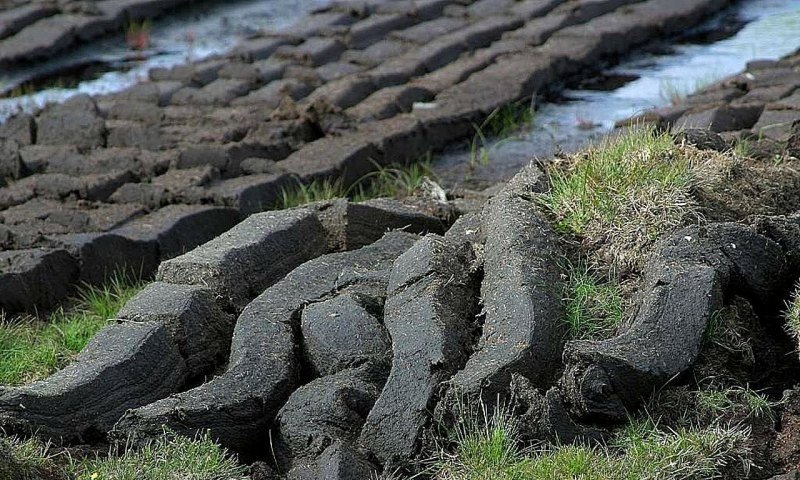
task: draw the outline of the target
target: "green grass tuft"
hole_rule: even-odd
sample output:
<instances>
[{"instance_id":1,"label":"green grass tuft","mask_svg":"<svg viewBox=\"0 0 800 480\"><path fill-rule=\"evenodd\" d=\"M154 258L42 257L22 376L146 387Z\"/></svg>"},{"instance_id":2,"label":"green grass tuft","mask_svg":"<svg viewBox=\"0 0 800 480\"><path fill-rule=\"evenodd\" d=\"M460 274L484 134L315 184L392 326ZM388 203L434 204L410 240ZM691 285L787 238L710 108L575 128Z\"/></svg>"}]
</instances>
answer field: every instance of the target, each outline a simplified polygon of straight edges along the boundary
<instances>
[{"instance_id":1,"label":"green grass tuft","mask_svg":"<svg viewBox=\"0 0 800 480\"><path fill-rule=\"evenodd\" d=\"M25 318L12 322L0 319L0 385L19 385L41 379L64 367L84 348L93 335L111 320L123 305L139 291L141 285L130 283L118 277L114 277L110 283L102 287L88 287L81 289L72 307L67 309L61 308L51 314L47 321L34 318Z\"/></svg>"},{"instance_id":2,"label":"green grass tuft","mask_svg":"<svg viewBox=\"0 0 800 480\"><path fill-rule=\"evenodd\" d=\"M481 126L481 130L487 135L493 137L505 138L514 135L532 124L534 117L534 110L531 104L527 102L518 102L505 105L497 109L490 114Z\"/></svg>"},{"instance_id":3,"label":"green grass tuft","mask_svg":"<svg viewBox=\"0 0 800 480\"><path fill-rule=\"evenodd\" d=\"M695 399L699 414L719 418L740 414L750 418L767 418L774 422L777 418L774 408L781 402L773 402L765 395L746 387L736 386L722 389L711 388L695 391Z\"/></svg>"},{"instance_id":4,"label":"green grass tuft","mask_svg":"<svg viewBox=\"0 0 800 480\"><path fill-rule=\"evenodd\" d=\"M195 439L169 435L147 444L140 448L128 450L118 455L104 456L78 463L72 467L78 480L162 480L181 479L204 480L237 480L246 478L247 468L238 463L236 457L214 442L209 435L206 434Z\"/></svg>"},{"instance_id":5,"label":"green grass tuft","mask_svg":"<svg viewBox=\"0 0 800 480\"><path fill-rule=\"evenodd\" d=\"M455 404L454 418L457 422L447 436L448 442L456 446L453 454L446 454L444 448L441 452L442 460L437 478L444 480L477 479L503 479L510 468L514 467L522 458L519 452L519 431L516 423L505 407L500 406L490 414L484 402L479 402L479 406L463 400Z\"/></svg>"},{"instance_id":6,"label":"green grass tuft","mask_svg":"<svg viewBox=\"0 0 800 480\"><path fill-rule=\"evenodd\" d=\"M568 329L568 338L573 340L594 339L602 339L612 336L623 319L624 307L623 295L619 285L615 282L603 280L599 274L591 270L587 263L582 262L577 265L566 265L566 280L564 291L564 299L566 307L566 321Z\"/></svg>"},{"instance_id":7,"label":"green grass tuft","mask_svg":"<svg viewBox=\"0 0 800 480\"><path fill-rule=\"evenodd\" d=\"M282 190L281 197L273 209L277 210L294 207L314 202L338 198L348 198L354 201L361 201L379 197L404 198L410 196L429 178L436 178L430 163L430 159L428 155L426 158L406 166L399 166L379 167L374 171L365 175L350 187L345 187L341 181L332 181L328 180L314 181L308 184L300 184Z\"/></svg>"},{"instance_id":8,"label":"green grass tuft","mask_svg":"<svg viewBox=\"0 0 800 480\"><path fill-rule=\"evenodd\" d=\"M784 315L786 322L786 330L795 340L796 344L800 345L800 283L795 288L795 289L786 305L786 309Z\"/></svg>"},{"instance_id":9,"label":"green grass tuft","mask_svg":"<svg viewBox=\"0 0 800 480\"><path fill-rule=\"evenodd\" d=\"M300 184L287 188L281 189L281 197L272 209L277 210L296 207L310 203L336 198L345 197L347 189L345 189L340 181L320 180L315 180L308 184Z\"/></svg>"},{"instance_id":10,"label":"green grass tuft","mask_svg":"<svg viewBox=\"0 0 800 480\"><path fill-rule=\"evenodd\" d=\"M490 162L490 156L491 150L514 138L518 134L533 123L534 113L533 105L525 101L508 104L496 109L479 125L473 124L475 134L469 145L470 156L468 164L470 176L479 165L487 166Z\"/></svg>"},{"instance_id":11,"label":"green grass tuft","mask_svg":"<svg viewBox=\"0 0 800 480\"><path fill-rule=\"evenodd\" d=\"M41 480L44 473L54 473L53 478L65 478L65 475L58 475L58 470L53 461L54 455L51 451L49 443L44 443L34 438L28 439L22 439L14 437L0 437L0 480Z\"/></svg>"},{"instance_id":12,"label":"green grass tuft","mask_svg":"<svg viewBox=\"0 0 800 480\"><path fill-rule=\"evenodd\" d=\"M443 458L435 478L442 480L564 480L571 479L594 480L670 480L702 478L719 478L733 462L745 462L749 455L746 443L749 437L749 429L738 426L717 426L671 430L662 430L652 419L634 420L619 432L608 446L591 447L578 445L544 446L535 451L526 453L520 450L515 435L507 430L508 420L492 416L486 426L467 433L452 455Z\"/></svg>"},{"instance_id":13,"label":"green grass tuft","mask_svg":"<svg viewBox=\"0 0 800 480\"><path fill-rule=\"evenodd\" d=\"M653 128L638 128L610 139L570 159L567 164L554 167L550 173L551 191L542 196L542 202L554 215L558 232L581 236L592 247L604 246L603 258L608 258L612 266L625 270L640 266L645 248L665 232L682 224L690 217L698 217L696 202L691 193L699 178L695 169L700 158L696 150L677 148L668 133L657 133Z\"/></svg>"},{"instance_id":14,"label":"green grass tuft","mask_svg":"<svg viewBox=\"0 0 800 480\"><path fill-rule=\"evenodd\" d=\"M236 457L210 439L208 434L191 439L166 433L163 437L148 443L139 448L111 449L108 453L84 459L75 459L64 453L54 453L49 445L35 438L23 440L15 437L0 438L0 447L12 464L5 468L13 469L9 477L3 469L4 464L0 461L0 480L37 480L42 478L72 480L246 480L248 468L238 462Z\"/></svg>"}]
</instances>

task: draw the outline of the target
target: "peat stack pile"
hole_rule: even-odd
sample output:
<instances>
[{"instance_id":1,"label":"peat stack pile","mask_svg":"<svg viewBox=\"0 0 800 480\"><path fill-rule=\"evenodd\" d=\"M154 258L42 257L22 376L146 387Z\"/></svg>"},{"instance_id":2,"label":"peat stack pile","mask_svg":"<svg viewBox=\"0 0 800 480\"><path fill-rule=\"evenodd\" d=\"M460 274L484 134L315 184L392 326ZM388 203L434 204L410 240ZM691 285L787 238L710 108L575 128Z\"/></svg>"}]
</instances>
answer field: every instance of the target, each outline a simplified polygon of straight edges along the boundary
<instances>
[{"instance_id":1,"label":"peat stack pile","mask_svg":"<svg viewBox=\"0 0 800 480\"><path fill-rule=\"evenodd\" d=\"M101 331L72 365L42 382L0 390L0 424L10 432L39 435L69 443L114 440L137 443L161 436L165 428L188 437L207 431L224 446L261 463L257 468L290 479L353 479L420 469L441 444L439 433L464 421L465 404L510 411L524 442L603 443L645 404L667 425L681 425L675 404L704 422L696 393L718 388L756 388L777 399L798 380L797 341L787 331L784 310L800 271L800 218L797 203L765 201L744 191L730 192L731 182L771 175L787 199L800 177L791 156L776 164L687 145L686 140L641 129L551 166L547 174L531 164L475 212L461 216L452 226L424 209L386 200L357 204L340 199L252 216L223 235L159 266L157 279L125 306L118 322ZM770 417L738 418L752 429L745 458L759 466L755 479L786 472L800 455L797 444L799 418L795 391ZM626 308L619 321L603 329L574 324L574 276L582 268L616 289ZM595 197L575 197L577 180L595 182Z\"/></svg>"}]
</instances>

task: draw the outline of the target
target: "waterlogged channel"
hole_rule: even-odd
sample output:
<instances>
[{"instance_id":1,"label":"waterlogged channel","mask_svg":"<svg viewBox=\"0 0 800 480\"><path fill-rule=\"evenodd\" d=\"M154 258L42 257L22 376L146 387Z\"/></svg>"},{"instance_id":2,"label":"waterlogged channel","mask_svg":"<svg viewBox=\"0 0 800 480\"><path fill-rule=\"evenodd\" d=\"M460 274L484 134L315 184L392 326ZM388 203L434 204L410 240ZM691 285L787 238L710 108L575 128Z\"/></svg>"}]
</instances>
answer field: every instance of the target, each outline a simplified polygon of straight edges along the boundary
<instances>
[{"instance_id":1,"label":"waterlogged channel","mask_svg":"<svg viewBox=\"0 0 800 480\"><path fill-rule=\"evenodd\" d=\"M149 70L156 67L168 67L199 60L228 51L244 38L260 31L286 28L311 10L327 4L328 0L242 0L222 2L205 2L157 20L147 26L150 47L142 51L132 51L128 46L124 34L95 41L43 63L0 73L0 94L7 96L13 92L13 97L0 98L0 123L19 110L31 111L51 102L62 102L79 93L98 95L121 91L146 78ZM50 83L49 87L41 90L32 86L37 83ZM50 82L42 79L53 78Z\"/></svg>"},{"instance_id":2,"label":"waterlogged channel","mask_svg":"<svg viewBox=\"0 0 800 480\"><path fill-rule=\"evenodd\" d=\"M485 140L478 136L466 146L456 146L437 158L434 168L445 184L483 187L509 178L533 159L548 159L557 151L575 151L604 136L612 130L616 121L627 118L651 108L665 106L680 97L722 78L740 72L751 59L776 59L796 51L800 46L800 0L743 0L696 30L687 33L684 39L673 45L656 47L657 53L641 53L621 64L604 72L603 78L579 88L563 91L559 102L538 105L530 128L508 139ZM736 34L720 40L712 40L731 28L737 29Z\"/></svg>"}]
</instances>

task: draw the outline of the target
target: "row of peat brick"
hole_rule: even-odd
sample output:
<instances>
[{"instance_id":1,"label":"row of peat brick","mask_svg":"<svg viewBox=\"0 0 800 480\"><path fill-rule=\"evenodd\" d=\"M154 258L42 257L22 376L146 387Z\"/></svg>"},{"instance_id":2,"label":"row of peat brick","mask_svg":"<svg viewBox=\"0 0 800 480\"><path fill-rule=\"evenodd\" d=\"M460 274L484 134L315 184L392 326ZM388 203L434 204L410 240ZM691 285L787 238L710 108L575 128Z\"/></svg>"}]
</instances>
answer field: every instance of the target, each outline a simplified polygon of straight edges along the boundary
<instances>
[{"instance_id":1,"label":"row of peat brick","mask_svg":"<svg viewBox=\"0 0 800 480\"><path fill-rule=\"evenodd\" d=\"M43 277L94 282L120 268L150 272L149 264L134 253L129 257L98 246L104 238L154 224L148 238L191 237L186 249L218 234L244 216L268 208L291 183L327 179L352 184L380 165L403 164L474 133L474 127L500 106L529 99L545 89L555 88L569 76L586 76L643 42L673 33L727 6L728 0L576 0L423 0L419 1L367 1L334 4L309 16L292 30L248 40L226 56L176 68L151 70L151 80L118 94L94 98L80 96L32 115L20 114L0 126L0 176L12 179L0 191L0 242L5 250L0 265L0 292L24 292L42 283ZM0 308L12 311L48 306L68 292L68 287L44 294L1 295ZM174 254L169 248L156 247L155 262ZM187 226L186 234L173 234L175 224ZM209 214L226 221L205 221Z\"/></svg>"}]
</instances>

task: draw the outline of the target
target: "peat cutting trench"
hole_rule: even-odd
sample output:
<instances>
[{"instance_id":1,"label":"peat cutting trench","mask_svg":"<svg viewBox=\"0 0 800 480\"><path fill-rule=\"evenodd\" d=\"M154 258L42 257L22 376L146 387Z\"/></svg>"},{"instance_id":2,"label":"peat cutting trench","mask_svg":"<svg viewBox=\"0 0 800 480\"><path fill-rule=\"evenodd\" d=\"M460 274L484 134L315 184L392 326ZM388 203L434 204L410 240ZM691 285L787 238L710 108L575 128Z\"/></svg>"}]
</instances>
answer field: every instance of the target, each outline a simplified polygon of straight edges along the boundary
<instances>
[{"instance_id":1,"label":"peat cutting trench","mask_svg":"<svg viewBox=\"0 0 800 480\"><path fill-rule=\"evenodd\" d=\"M0 390L0 425L8 435L35 435L62 445L145 443L168 431L192 437L203 432L259 468L261 478L314 479L363 479L419 472L436 441L432 432L460 421L453 416L461 404L504 405L518 420L523 441L600 444L657 392L669 398L711 376L754 387L775 399L794 386L800 374L796 339L786 332L782 315L800 271L800 52L778 60L751 62L745 71L706 87L681 102L619 123L620 136L667 132L670 158L685 158L707 177L687 191L692 211L661 232L643 230L630 258L620 255L615 231L594 243L563 228L563 217L551 205L554 173L566 159L526 166L510 181L481 192L446 192L431 182L409 199L326 200L274 211L285 190L326 180L350 187L378 168L409 164L475 134L475 128L500 109L556 93L568 83L589 78L643 44L669 38L731 6L727 0L364 0L330 3L284 31L259 33L225 54L181 66L151 69L149 80L112 95L80 95L34 112L20 112L0 125L0 308L7 316L55 308L81 284L101 285L117 274L139 275L149 282L66 368L41 381ZM614 270L633 284L630 313L607 338L569 339L566 324L564 261L587 253L601 263L615 257ZM746 479L794 473L800 466L800 392L787 394L773 421L751 425L754 468ZM19 61L20 36L28 29L0 22L0 63ZM720 317L746 336L747 353L707 339ZM136 1L105 0L83 4L129 9ZM4 17L55 6L9 8ZM40 17L54 20L75 14L49 11ZM659 210L637 212L636 217L660 216ZM69 39L89 34L73 26ZM24 25L45 21L25 16Z\"/></svg>"}]
</instances>

